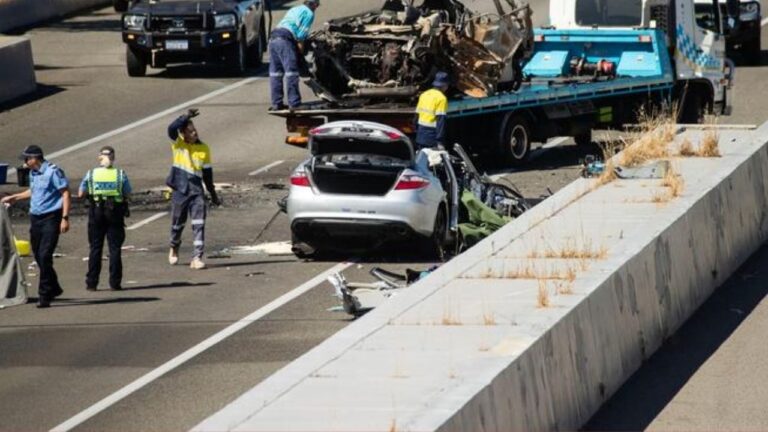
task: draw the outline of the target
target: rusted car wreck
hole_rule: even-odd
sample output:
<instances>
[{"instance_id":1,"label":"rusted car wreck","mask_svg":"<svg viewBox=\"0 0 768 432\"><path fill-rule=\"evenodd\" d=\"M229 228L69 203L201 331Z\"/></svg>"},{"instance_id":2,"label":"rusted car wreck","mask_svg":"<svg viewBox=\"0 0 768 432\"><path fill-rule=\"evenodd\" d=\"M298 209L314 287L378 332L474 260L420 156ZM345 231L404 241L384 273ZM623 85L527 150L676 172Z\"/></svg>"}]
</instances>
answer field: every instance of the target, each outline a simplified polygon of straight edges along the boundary
<instances>
[{"instance_id":1,"label":"rusted car wreck","mask_svg":"<svg viewBox=\"0 0 768 432\"><path fill-rule=\"evenodd\" d=\"M308 65L312 78L307 82L319 97L329 102L340 103L365 100L399 100L415 98L419 92L427 87L438 70L448 71L452 76L456 90L472 97L484 97L503 90L515 89L521 81L520 62L532 51L533 39L530 8L526 5L520 6L513 0L494 0L497 13L476 14L456 0L424 0L418 7L413 0L387 0L381 9L329 21L323 29L312 34L309 40Z\"/></svg>"}]
</instances>

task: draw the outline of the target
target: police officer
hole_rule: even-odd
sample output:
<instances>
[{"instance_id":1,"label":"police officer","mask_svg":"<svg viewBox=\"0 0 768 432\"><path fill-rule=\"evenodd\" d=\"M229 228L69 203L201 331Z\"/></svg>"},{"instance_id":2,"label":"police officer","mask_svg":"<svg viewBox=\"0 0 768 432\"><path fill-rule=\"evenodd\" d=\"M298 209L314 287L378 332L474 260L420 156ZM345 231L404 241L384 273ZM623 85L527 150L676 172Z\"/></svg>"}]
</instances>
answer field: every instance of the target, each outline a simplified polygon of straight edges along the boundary
<instances>
[{"instance_id":1,"label":"police officer","mask_svg":"<svg viewBox=\"0 0 768 432\"><path fill-rule=\"evenodd\" d=\"M127 176L123 170L113 166L115 155L115 149L109 146L104 146L99 150L98 159L99 167L89 170L79 186L78 198L87 197L90 202L88 222L88 237L90 250L86 280L86 289L94 292L97 288L102 264L101 260L104 242L106 236L109 252L109 285L112 290L121 290L122 271L121 249L125 239L125 228L124 219L128 213L127 200L131 190L131 186Z\"/></svg>"},{"instance_id":2,"label":"police officer","mask_svg":"<svg viewBox=\"0 0 768 432\"><path fill-rule=\"evenodd\" d=\"M169 258L170 265L178 264L178 251L181 244L181 236L188 217L190 217L193 234L194 254L190 265L191 269L204 269L206 265L202 259L204 252L204 236L206 217L206 205L203 184L210 194L212 203L217 206L221 203L214 186L210 152L209 146L199 139L196 128L191 119L199 114L196 109L190 109L186 114L181 116L171 123L168 128L168 136L172 140L173 164L166 183L172 190L172 221Z\"/></svg>"},{"instance_id":3,"label":"police officer","mask_svg":"<svg viewBox=\"0 0 768 432\"><path fill-rule=\"evenodd\" d=\"M299 89L299 56L303 54L303 44L307 37L314 20L314 12L319 6L319 0L306 0L303 5L296 6L290 9L275 29L271 32L269 46L270 63L269 68L271 95L271 105L270 110L280 110L286 108L283 102L283 77L287 84L288 108L297 108L301 103L301 97Z\"/></svg>"},{"instance_id":4,"label":"police officer","mask_svg":"<svg viewBox=\"0 0 768 432\"><path fill-rule=\"evenodd\" d=\"M30 145L23 152L20 157L30 169L29 178L30 188L20 193L4 197L0 202L11 204L20 200L30 199L30 216L31 222L30 233L32 250L40 272L38 291L38 308L49 308L52 300L63 293L53 266L53 256L61 233L66 233L69 229L69 215L71 196L68 188L69 184L64 172L54 164L45 160L42 149L35 145Z\"/></svg>"},{"instance_id":5,"label":"police officer","mask_svg":"<svg viewBox=\"0 0 768 432\"><path fill-rule=\"evenodd\" d=\"M420 97L417 106L417 131L416 142L419 148L423 148L444 147L446 122L447 100L445 93L449 89L450 82L448 74L444 72L438 72L432 84L433 88L424 92Z\"/></svg>"}]
</instances>

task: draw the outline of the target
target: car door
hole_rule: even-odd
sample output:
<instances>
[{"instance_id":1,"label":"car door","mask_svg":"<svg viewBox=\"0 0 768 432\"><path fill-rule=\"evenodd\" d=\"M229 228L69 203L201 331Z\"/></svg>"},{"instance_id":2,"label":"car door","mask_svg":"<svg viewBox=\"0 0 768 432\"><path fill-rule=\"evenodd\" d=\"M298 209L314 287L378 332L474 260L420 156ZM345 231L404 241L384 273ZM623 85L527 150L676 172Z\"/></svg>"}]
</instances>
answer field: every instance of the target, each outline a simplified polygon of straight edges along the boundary
<instances>
[{"instance_id":1,"label":"car door","mask_svg":"<svg viewBox=\"0 0 768 432\"><path fill-rule=\"evenodd\" d=\"M246 35L246 40L249 46L256 42L255 38L258 37L258 25L257 16L261 1L259 0L239 0L239 7L242 13L242 17Z\"/></svg>"}]
</instances>

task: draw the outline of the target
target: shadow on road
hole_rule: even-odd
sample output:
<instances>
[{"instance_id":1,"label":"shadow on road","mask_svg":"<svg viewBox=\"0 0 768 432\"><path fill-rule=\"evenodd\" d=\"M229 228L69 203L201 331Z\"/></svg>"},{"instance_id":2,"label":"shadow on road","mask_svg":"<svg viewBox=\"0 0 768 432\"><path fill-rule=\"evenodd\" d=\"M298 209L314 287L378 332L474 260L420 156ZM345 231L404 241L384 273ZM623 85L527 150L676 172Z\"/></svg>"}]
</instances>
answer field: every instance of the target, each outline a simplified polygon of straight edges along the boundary
<instances>
[{"instance_id":1,"label":"shadow on road","mask_svg":"<svg viewBox=\"0 0 768 432\"><path fill-rule=\"evenodd\" d=\"M139 303L150 302L160 300L158 297L115 297L113 298L87 299L81 298L59 298L51 303L52 307L77 306L83 306L122 303ZM37 298L31 298L28 300L32 303L37 301Z\"/></svg>"},{"instance_id":2,"label":"shadow on road","mask_svg":"<svg viewBox=\"0 0 768 432\"><path fill-rule=\"evenodd\" d=\"M22 106L57 94L66 90L66 88L64 87L52 85L47 85L38 83L35 91L29 94L25 95L4 103L0 103L0 113L17 108Z\"/></svg>"},{"instance_id":3,"label":"shadow on road","mask_svg":"<svg viewBox=\"0 0 768 432\"><path fill-rule=\"evenodd\" d=\"M738 272L716 291L686 323L634 374L587 424L582 430L608 430L620 431L627 430L645 430L669 403L691 377L730 336L768 294L768 244L764 244L761 249L740 268Z\"/></svg>"},{"instance_id":4,"label":"shadow on road","mask_svg":"<svg viewBox=\"0 0 768 432\"><path fill-rule=\"evenodd\" d=\"M130 291L143 290L154 289L173 288L188 287L192 287L211 286L216 284L212 282L200 282L178 281L173 281L175 282L144 285L131 286L127 287L123 287L123 291Z\"/></svg>"}]
</instances>

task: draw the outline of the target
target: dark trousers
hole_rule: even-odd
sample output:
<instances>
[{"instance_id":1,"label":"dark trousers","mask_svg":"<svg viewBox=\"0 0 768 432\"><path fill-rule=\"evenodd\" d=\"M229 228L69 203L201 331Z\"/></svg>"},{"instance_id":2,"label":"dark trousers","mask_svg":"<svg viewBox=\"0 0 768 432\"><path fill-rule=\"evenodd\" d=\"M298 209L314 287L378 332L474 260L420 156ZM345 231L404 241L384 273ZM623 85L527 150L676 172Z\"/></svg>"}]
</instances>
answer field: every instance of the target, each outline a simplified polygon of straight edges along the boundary
<instances>
[{"instance_id":1,"label":"dark trousers","mask_svg":"<svg viewBox=\"0 0 768 432\"><path fill-rule=\"evenodd\" d=\"M269 50L270 62L269 67L271 98L271 103L274 108L283 104L283 80L285 79L287 88L288 104L289 107L295 107L301 104L301 97L299 87L299 61L295 42L289 39L280 37L273 37L269 43Z\"/></svg>"},{"instance_id":2,"label":"dark trousers","mask_svg":"<svg viewBox=\"0 0 768 432\"><path fill-rule=\"evenodd\" d=\"M125 240L124 211L122 205L116 204L114 209L106 210L103 205L94 202L89 210L88 235L90 250L86 280L86 286L93 289L98 286L102 263L102 256L105 237L107 241L109 253L109 284L111 288L120 289L121 285L123 270L121 255L121 249Z\"/></svg>"},{"instance_id":3,"label":"dark trousers","mask_svg":"<svg viewBox=\"0 0 768 432\"><path fill-rule=\"evenodd\" d=\"M193 240L194 250L193 257L202 258L204 254L206 207L205 197L202 193L198 193L187 195L174 191L172 195L172 223L170 241L171 248L178 248L181 244L181 238L187 219L191 216L191 223L193 234Z\"/></svg>"},{"instance_id":4,"label":"dark trousers","mask_svg":"<svg viewBox=\"0 0 768 432\"><path fill-rule=\"evenodd\" d=\"M62 210L52 212L40 215L30 215L31 222L30 233L32 250L40 272L38 291L38 295L42 298L50 299L62 293L62 289L59 283L58 278L53 266L53 255L58 243L60 232L60 226L62 218Z\"/></svg>"}]
</instances>

